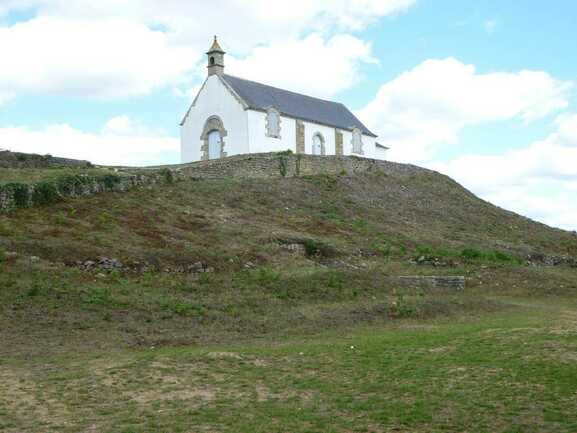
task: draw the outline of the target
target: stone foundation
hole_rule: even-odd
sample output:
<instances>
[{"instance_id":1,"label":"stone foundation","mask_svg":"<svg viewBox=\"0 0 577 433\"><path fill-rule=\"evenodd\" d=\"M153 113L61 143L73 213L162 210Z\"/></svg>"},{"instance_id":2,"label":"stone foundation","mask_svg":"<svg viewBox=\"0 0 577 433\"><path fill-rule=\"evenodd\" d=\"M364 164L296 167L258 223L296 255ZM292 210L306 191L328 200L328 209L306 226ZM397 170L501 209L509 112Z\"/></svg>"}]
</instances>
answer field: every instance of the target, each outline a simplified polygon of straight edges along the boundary
<instances>
[{"instance_id":1,"label":"stone foundation","mask_svg":"<svg viewBox=\"0 0 577 433\"><path fill-rule=\"evenodd\" d=\"M282 152L278 153L264 153L232 156L222 159L195 162L172 167L186 177L199 178L225 178L229 177L246 178L294 177L321 174L338 175L352 175L362 173L380 173L386 175L410 175L427 170L415 166L353 156L322 156L299 154L288 154Z\"/></svg>"}]
</instances>

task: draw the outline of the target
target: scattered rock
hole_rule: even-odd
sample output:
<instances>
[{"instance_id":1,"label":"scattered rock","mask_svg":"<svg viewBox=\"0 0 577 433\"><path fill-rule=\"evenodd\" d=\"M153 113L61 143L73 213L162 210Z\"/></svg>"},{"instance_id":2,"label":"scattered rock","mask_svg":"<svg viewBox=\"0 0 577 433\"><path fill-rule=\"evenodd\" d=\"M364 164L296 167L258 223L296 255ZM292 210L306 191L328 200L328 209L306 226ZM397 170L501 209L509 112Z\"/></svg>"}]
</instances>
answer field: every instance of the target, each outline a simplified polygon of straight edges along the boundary
<instances>
[{"instance_id":1,"label":"scattered rock","mask_svg":"<svg viewBox=\"0 0 577 433\"><path fill-rule=\"evenodd\" d=\"M142 273L156 269L158 270L158 266L154 266L146 263L135 261L125 264L114 258L101 257L95 260L76 261L75 266L82 270L92 272L110 272L116 270L118 271ZM216 269L200 262L187 265L167 266L160 269L166 273L176 273L183 274L188 273L192 274L205 273L214 273Z\"/></svg>"},{"instance_id":2,"label":"scattered rock","mask_svg":"<svg viewBox=\"0 0 577 433\"><path fill-rule=\"evenodd\" d=\"M437 257L427 256L419 256L418 258L409 260L409 263L417 265L427 265L437 267L449 267L456 266L456 263L449 261L444 261Z\"/></svg>"},{"instance_id":3,"label":"scattered rock","mask_svg":"<svg viewBox=\"0 0 577 433\"><path fill-rule=\"evenodd\" d=\"M538 265L551 266L568 265L572 267L577 267L577 258L568 256L550 256L540 253L532 253L534 254L529 254L526 258L527 265L532 266Z\"/></svg>"},{"instance_id":4,"label":"scattered rock","mask_svg":"<svg viewBox=\"0 0 577 433\"><path fill-rule=\"evenodd\" d=\"M103 271L122 270L124 267L122 263L116 259L104 257L101 257L96 260L92 260L80 261L76 263L77 267L83 270L89 271L96 270Z\"/></svg>"},{"instance_id":5,"label":"scattered rock","mask_svg":"<svg viewBox=\"0 0 577 433\"><path fill-rule=\"evenodd\" d=\"M285 244L281 244L280 247L296 255L306 255L306 250L303 244L301 243L289 243Z\"/></svg>"}]
</instances>

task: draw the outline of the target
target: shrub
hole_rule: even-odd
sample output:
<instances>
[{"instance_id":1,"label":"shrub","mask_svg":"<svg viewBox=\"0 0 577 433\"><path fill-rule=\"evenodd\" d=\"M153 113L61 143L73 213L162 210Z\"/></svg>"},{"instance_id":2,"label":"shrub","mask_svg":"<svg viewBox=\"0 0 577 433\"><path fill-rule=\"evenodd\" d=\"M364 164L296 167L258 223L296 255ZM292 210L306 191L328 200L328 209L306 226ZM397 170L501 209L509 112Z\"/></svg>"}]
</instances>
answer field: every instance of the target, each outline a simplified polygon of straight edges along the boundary
<instances>
[{"instance_id":1,"label":"shrub","mask_svg":"<svg viewBox=\"0 0 577 433\"><path fill-rule=\"evenodd\" d=\"M279 155L279 171L282 177L286 177L288 170L288 160L285 155L281 155L280 157Z\"/></svg>"},{"instance_id":2,"label":"shrub","mask_svg":"<svg viewBox=\"0 0 577 433\"><path fill-rule=\"evenodd\" d=\"M11 193L14 199L14 203L16 208L23 208L29 206L30 195L30 191L29 186L25 184L15 183L9 183L3 186L0 186L0 188L4 190L9 193Z\"/></svg>"},{"instance_id":3,"label":"shrub","mask_svg":"<svg viewBox=\"0 0 577 433\"><path fill-rule=\"evenodd\" d=\"M305 253L307 257L329 257L333 256L337 253L331 246L319 241L312 239L307 239L302 242L305 249Z\"/></svg>"},{"instance_id":4,"label":"shrub","mask_svg":"<svg viewBox=\"0 0 577 433\"><path fill-rule=\"evenodd\" d=\"M0 248L0 263L4 262L6 259L6 254L4 250Z\"/></svg>"},{"instance_id":5,"label":"shrub","mask_svg":"<svg viewBox=\"0 0 577 433\"><path fill-rule=\"evenodd\" d=\"M58 191L54 182L46 181L35 184L32 194L32 200L33 204L38 205L46 205L55 203L61 201L61 197Z\"/></svg>"},{"instance_id":6,"label":"shrub","mask_svg":"<svg viewBox=\"0 0 577 433\"><path fill-rule=\"evenodd\" d=\"M405 318L417 316L419 313L419 308L415 302L410 302L406 295L401 291L394 290L392 294L393 296L389 306L389 312L392 317L399 318Z\"/></svg>"},{"instance_id":7,"label":"shrub","mask_svg":"<svg viewBox=\"0 0 577 433\"><path fill-rule=\"evenodd\" d=\"M109 191L113 190L115 186L121 182L121 176L113 174L107 174L102 176L101 176L97 179L102 182L106 190Z\"/></svg>"},{"instance_id":8,"label":"shrub","mask_svg":"<svg viewBox=\"0 0 577 433\"><path fill-rule=\"evenodd\" d=\"M170 184L174 183L175 179L174 174L170 169L166 168L165 168L161 170L160 173L166 183Z\"/></svg>"}]
</instances>

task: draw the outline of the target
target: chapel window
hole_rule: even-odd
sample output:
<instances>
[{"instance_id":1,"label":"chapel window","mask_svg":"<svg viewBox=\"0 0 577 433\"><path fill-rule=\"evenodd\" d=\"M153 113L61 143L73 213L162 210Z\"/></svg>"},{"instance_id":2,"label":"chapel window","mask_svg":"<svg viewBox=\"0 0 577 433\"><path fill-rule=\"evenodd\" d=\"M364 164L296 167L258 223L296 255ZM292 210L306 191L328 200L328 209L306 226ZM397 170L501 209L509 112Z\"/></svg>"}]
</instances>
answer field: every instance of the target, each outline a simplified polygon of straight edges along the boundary
<instances>
[{"instance_id":1,"label":"chapel window","mask_svg":"<svg viewBox=\"0 0 577 433\"><path fill-rule=\"evenodd\" d=\"M360 130L356 128L354 128L352 134L352 153L361 154L363 154L363 149L362 134Z\"/></svg>"},{"instance_id":2,"label":"chapel window","mask_svg":"<svg viewBox=\"0 0 577 433\"><path fill-rule=\"evenodd\" d=\"M280 114L276 109L272 108L267 111L266 126L266 135L269 137L280 138L281 121Z\"/></svg>"}]
</instances>

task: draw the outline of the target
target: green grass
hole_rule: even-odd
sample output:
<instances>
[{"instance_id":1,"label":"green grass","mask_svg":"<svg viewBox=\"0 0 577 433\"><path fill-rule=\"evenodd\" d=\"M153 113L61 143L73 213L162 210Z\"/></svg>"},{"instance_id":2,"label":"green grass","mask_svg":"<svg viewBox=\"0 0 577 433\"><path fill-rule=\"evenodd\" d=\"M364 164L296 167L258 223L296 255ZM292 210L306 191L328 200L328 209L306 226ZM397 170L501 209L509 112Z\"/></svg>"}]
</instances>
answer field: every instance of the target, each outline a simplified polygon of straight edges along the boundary
<instances>
[{"instance_id":1,"label":"green grass","mask_svg":"<svg viewBox=\"0 0 577 433\"><path fill-rule=\"evenodd\" d=\"M149 347L136 351L121 350L42 357L31 360L4 358L0 364L0 427L5 432L46 431L70 432L90 431L123 433L209 431L232 432L373 432L396 431L419 432L577 432L577 362L576 306L573 300L569 306L550 301L535 303L513 312L495 314L474 319L402 322L394 326L372 326L322 334L306 338L292 337L222 346L163 348Z\"/></svg>"},{"instance_id":2,"label":"green grass","mask_svg":"<svg viewBox=\"0 0 577 433\"><path fill-rule=\"evenodd\" d=\"M108 193L0 215L0 432L373 432L576 432L575 340L577 273L571 266L528 266L520 261L530 251L551 255L577 255L577 242L572 234L540 225L482 202L448 179L431 173L414 175L310 176L305 178L190 180L162 186L153 185L126 193ZM414 275L465 275L466 291L401 289L392 277ZM81 271L75 263L101 257L116 258L130 269ZM439 258L445 266L413 263L417 254ZM193 274L185 270L197 261L214 272Z\"/></svg>"},{"instance_id":3,"label":"green grass","mask_svg":"<svg viewBox=\"0 0 577 433\"><path fill-rule=\"evenodd\" d=\"M79 174L91 176L110 174L112 170L103 168L77 168L55 167L42 169L30 168L22 169L0 168L0 184L7 183L33 183L47 181L52 181L63 176L79 175Z\"/></svg>"}]
</instances>

